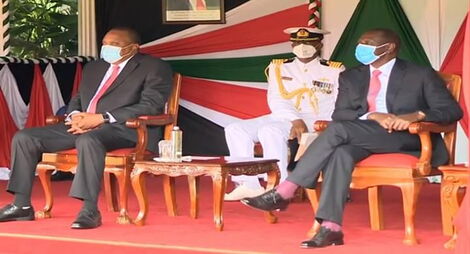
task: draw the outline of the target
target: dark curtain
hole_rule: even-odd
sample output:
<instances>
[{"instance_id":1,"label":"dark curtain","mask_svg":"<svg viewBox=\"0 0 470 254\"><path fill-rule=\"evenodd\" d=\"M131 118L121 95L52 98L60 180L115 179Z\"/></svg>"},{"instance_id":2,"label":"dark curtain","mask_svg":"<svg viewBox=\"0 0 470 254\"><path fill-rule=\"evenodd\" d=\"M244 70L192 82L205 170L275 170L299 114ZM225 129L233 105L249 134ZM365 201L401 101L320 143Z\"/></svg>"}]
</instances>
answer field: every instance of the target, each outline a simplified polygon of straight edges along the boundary
<instances>
[{"instance_id":1,"label":"dark curtain","mask_svg":"<svg viewBox=\"0 0 470 254\"><path fill-rule=\"evenodd\" d=\"M104 35L110 28L122 26L130 27L139 32L142 38L142 43L149 42L188 28L193 25L162 24L162 0L149 0L145 1L141 0L96 0L95 5L96 16L97 42L99 47L101 46L101 42ZM225 11L227 11L249 0L224 0Z\"/></svg>"}]
</instances>

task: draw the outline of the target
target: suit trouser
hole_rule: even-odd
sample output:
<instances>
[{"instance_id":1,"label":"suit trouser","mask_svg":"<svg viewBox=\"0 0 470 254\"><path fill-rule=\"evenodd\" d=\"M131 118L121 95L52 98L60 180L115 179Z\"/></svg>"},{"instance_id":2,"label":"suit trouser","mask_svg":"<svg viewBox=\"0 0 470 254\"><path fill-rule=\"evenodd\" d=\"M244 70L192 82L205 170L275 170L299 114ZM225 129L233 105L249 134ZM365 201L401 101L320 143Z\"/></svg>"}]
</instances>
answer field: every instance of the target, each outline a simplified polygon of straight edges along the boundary
<instances>
[{"instance_id":1,"label":"suit trouser","mask_svg":"<svg viewBox=\"0 0 470 254\"><path fill-rule=\"evenodd\" d=\"M44 127L23 129L15 135L12 142L11 173L10 180L7 187L7 191L14 193L19 193L31 195L33 181L37 164L41 157L43 152L55 152L66 149L76 148L78 153L78 162L75 175L69 195L79 199L97 202L101 186L101 182L104 169L104 163L106 151L126 147L131 147L135 145L135 142L123 138L123 132L135 132L135 130L128 129L124 126L115 124L106 124L99 128L80 135L74 135L67 132L68 127L61 123L54 125Z\"/></svg>"},{"instance_id":2,"label":"suit trouser","mask_svg":"<svg viewBox=\"0 0 470 254\"><path fill-rule=\"evenodd\" d=\"M325 220L331 221L342 224L344 205L346 200L351 179L352 171L356 163L373 153L388 153L408 151L415 151L420 149L420 144L419 137L406 131L394 132L390 133L374 121L366 120L354 120L352 121L335 121L329 124L328 128L311 144L297 164L293 172L288 176L287 180L297 184L305 188L314 188L320 172L323 171L323 175L322 190L319 203L319 207L316 214L316 219L320 221Z\"/></svg>"}]
</instances>

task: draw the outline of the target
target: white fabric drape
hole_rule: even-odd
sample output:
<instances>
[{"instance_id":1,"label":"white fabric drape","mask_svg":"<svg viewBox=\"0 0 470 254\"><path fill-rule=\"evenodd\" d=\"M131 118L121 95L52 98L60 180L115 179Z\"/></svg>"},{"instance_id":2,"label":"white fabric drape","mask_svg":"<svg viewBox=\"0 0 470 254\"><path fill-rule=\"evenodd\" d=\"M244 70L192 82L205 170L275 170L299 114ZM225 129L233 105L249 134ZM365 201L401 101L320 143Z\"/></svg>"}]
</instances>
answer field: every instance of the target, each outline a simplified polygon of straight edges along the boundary
<instances>
[{"instance_id":1,"label":"white fabric drape","mask_svg":"<svg viewBox=\"0 0 470 254\"><path fill-rule=\"evenodd\" d=\"M46 68L45 73L44 71L43 75L48 92L52 108L54 115L57 111L57 110L65 105L55 73L53 68L51 64L49 63Z\"/></svg>"},{"instance_id":2,"label":"white fabric drape","mask_svg":"<svg viewBox=\"0 0 470 254\"><path fill-rule=\"evenodd\" d=\"M28 113L28 107L23 100L19 92L17 83L15 78L12 73L7 64L0 70L0 87L2 91L9 108L10 113L18 129L23 129Z\"/></svg>"},{"instance_id":3,"label":"white fabric drape","mask_svg":"<svg viewBox=\"0 0 470 254\"><path fill-rule=\"evenodd\" d=\"M95 0L78 0L78 41L79 47L78 51L79 55L88 56L98 56L96 33L95 3Z\"/></svg>"}]
</instances>

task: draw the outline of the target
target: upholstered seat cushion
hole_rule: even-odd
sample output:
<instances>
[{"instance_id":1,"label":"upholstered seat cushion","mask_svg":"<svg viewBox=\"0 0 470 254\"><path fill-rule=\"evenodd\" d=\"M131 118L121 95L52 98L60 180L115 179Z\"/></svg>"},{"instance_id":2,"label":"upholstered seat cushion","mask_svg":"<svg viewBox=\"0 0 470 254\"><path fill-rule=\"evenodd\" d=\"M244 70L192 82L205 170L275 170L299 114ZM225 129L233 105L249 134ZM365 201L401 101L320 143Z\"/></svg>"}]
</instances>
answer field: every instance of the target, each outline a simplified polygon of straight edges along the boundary
<instances>
[{"instance_id":1,"label":"upholstered seat cushion","mask_svg":"<svg viewBox=\"0 0 470 254\"><path fill-rule=\"evenodd\" d=\"M356 164L356 166L372 167L376 166L381 167L387 166L396 167L414 167L418 161L417 157L411 155L399 153L388 153L386 154L374 154L370 156Z\"/></svg>"},{"instance_id":2,"label":"upholstered seat cushion","mask_svg":"<svg viewBox=\"0 0 470 254\"><path fill-rule=\"evenodd\" d=\"M107 155L112 156L124 156L134 153L135 149L133 147L131 148L123 148L114 150L107 152ZM56 153L60 154L66 154L75 155L77 154L77 150L75 149L67 149L69 150L64 150ZM145 155L149 155L153 153L147 150L145 151Z\"/></svg>"}]
</instances>

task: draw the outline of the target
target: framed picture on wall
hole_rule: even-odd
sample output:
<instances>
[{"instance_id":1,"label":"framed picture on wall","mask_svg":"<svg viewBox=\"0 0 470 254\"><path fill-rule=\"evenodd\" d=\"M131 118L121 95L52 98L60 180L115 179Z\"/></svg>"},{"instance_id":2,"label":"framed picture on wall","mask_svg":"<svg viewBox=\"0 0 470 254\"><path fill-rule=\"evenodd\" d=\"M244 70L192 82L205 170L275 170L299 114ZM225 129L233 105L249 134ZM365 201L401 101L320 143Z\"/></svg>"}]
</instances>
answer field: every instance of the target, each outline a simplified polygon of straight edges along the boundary
<instances>
[{"instance_id":1,"label":"framed picture on wall","mask_svg":"<svg viewBox=\"0 0 470 254\"><path fill-rule=\"evenodd\" d=\"M218 24L225 23L224 0L162 0L162 11L163 23L168 24Z\"/></svg>"}]
</instances>

